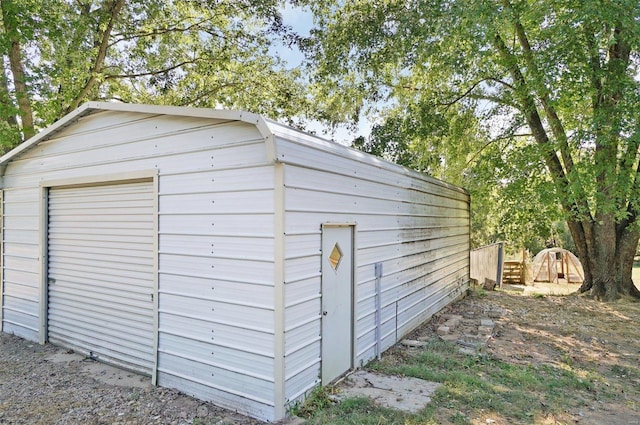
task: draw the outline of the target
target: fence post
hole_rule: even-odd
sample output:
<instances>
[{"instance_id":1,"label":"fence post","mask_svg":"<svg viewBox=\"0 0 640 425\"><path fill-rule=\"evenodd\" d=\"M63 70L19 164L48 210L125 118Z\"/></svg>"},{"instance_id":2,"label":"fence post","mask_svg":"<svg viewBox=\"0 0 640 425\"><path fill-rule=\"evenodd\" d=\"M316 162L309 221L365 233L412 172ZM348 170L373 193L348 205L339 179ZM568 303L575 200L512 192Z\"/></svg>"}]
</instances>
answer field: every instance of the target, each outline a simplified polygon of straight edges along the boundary
<instances>
[{"instance_id":1,"label":"fence post","mask_svg":"<svg viewBox=\"0 0 640 425\"><path fill-rule=\"evenodd\" d=\"M503 267L503 262L504 264L503 257L504 257L503 252L503 242L499 242L498 245L498 259L497 270L496 283L498 287L502 287Z\"/></svg>"}]
</instances>

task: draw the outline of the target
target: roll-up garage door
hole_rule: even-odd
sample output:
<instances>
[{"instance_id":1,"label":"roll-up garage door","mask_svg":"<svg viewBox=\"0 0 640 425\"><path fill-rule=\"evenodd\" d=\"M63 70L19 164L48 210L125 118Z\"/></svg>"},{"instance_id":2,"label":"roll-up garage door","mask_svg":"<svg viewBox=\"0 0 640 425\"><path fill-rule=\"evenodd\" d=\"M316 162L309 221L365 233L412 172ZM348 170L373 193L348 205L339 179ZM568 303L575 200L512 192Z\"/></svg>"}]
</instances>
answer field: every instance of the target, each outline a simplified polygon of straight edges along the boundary
<instances>
[{"instance_id":1,"label":"roll-up garage door","mask_svg":"<svg viewBox=\"0 0 640 425\"><path fill-rule=\"evenodd\" d=\"M68 347L97 359L148 374L152 372L154 364L154 190L152 182L142 182L86 187L50 188L48 199L48 338L51 343Z\"/></svg>"}]
</instances>

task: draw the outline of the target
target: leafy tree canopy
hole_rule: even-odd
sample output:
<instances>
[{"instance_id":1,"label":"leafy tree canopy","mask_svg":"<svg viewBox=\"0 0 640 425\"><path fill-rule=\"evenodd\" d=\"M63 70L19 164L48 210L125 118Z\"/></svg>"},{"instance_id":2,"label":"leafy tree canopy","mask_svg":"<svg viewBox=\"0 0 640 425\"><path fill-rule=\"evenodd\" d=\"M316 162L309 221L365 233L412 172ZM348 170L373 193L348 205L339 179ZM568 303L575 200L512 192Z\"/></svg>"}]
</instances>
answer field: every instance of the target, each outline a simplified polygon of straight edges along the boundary
<instances>
[{"instance_id":1,"label":"leafy tree canopy","mask_svg":"<svg viewBox=\"0 0 640 425\"><path fill-rule=\"evenodd\" d=\"M5 148L10 147L89 100L107 100L191 106L243 108L275 117L291 117L306 109L305 96L297 71L289 69L268 50L275 37L291 43L292 31L283 25L279 10L279 0L13 0L0 0L0 53L4 72L0 73L0 134Z\"/></svg>"},{"instance_id":2,"label":"leafy tree canopy","mask_svg":"<svg viewBox=\"0 0 640 425\"><path fill-rule=\"evenodd\" d=\"M496 0L372 0L302 1L315 13L316 27L304 45L314 72L316 97L327 105L322 118L336 122L356 119L365 111L386 117L381 134L397 134L390 149L402 160L412 151L414 166L429 163L429 170L452 166L453 174L468 176L493 180L495 190L516 195L501 199L513 222L527 223L544 210L563 214L587 274L582 290L604 300L626 295L640 296L631 279L633 257L640 235L637 217L640 205L640 183L638 179L640 136L640 4L634 0ZM503 230L510 223L497 223ZM458 167L462 164L477 164L472 167ZM383 105L378 112L373 105Z\"/></svg>"}]
</instances>

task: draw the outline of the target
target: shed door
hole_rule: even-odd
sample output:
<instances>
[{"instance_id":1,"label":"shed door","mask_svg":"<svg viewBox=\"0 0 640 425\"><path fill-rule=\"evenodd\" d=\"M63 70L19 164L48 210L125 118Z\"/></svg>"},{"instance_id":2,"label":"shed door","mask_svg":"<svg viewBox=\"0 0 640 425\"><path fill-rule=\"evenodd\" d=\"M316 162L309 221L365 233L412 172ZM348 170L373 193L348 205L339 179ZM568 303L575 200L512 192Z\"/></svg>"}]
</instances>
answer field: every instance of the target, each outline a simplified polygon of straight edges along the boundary
<instances>
[{"instance_id":1,"label":"shed door","mask_svg":"<svg viewBox=\"0 0 640 425\"><path fill-rule=\"evenodd\" d=\"M322 384L328 384L348 371L352 366L352 346L353 334L352 330L353 304L352 299L353 289L353 239L352 226L328 226L323 226L322 241L322 361Z\"/></svg>"},{"instance_id":2,"label":"shed door","mask_svg":"<svg viewBox=\"0 0 640 425\"><path fill-rule=\"evenodd\" d=\"M97 359L150 375L154 366L154 242L155 238L154 213L154 187L152 181L98 186L50 189L48 199L48 337L50 342L73 349Z\"/></svg>"}]
</instances>

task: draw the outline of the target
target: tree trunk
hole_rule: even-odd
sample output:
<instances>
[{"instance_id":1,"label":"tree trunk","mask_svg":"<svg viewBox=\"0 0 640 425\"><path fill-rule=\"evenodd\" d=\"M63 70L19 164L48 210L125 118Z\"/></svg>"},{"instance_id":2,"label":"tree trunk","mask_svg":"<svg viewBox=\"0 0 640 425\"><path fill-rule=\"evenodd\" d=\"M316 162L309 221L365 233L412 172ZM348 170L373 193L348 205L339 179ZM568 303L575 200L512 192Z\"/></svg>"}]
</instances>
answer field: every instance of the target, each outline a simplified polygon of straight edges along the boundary
<instances>
[{"instance_id":1,"label":"tree trunk","mask_svg":"<svg viewBox=\"0 0 640 425\"><path fill-rule=\"evenodd\" d=\"M0 108L2 108L0 115L0 119L4 120L10 127L17 127L18 125L16 117L13 111L14 108L12 99L11 98L9 90L8 81L4 71L4 59L0 56Z\"/></svg>"},{"instance_id":2,"label":"tree trunk","mask_svg":"<svg viewBox=\"0 0 640 425\"><path fill-rule=\"evenodd\" d=\"M19 125L16 117L17 111L9 90L8 80L4 71L4 58L0 55L0 156L17 145L21 142L21 137Z\"/></svg>"},{"instance_id":3,"label":"tree trunk","mask_svg":"<svg viewBox=\"0 0 640 425\"><path fill-rule=\"evenodd\" d=\"M113 0L105 2L103 6L108 12L107 18L101 26L101 32L99 32L99 42L95 44L98 49L90 74L82 89L71 102L65 111L66 115L78 107L86 99L88 95L99 83L98 75L102 73L108 49L110 45L110 40L111 34L121 11L125 4L125 0ZM104 25L104 29L102 32L102 25Z\"/></svg>"},{"instance_id":4,"label":"tree trunk","mask_svg":"<svg viewBox=\"0 0 640 425\"><path fill-rule=\"evenodd\" d=\"M12 14L16 6L8 0L0 0L0 7L2 15L4 29L8 37L10 45L8 54L10 67L13 78L13 84L18 105L24 139L28 139L36 134L34 123L30 97L27 85L27 80L22 61L22 54L19 40L18 23L15 16Z\"/></svg>"},{"instance_id":5,"label":"tree trunk","mask_svg":"<svg viewBox=\"0 0 640 425\"><path fill-rule=\"evenodd\" d=\"M612 301L624 297L640 298L640 291L634 284L632 277L633 261L640 235L637 231L630 230L629 225L617 230L615 226L606 226L602 224L588 223L593 231L585 230L585 226L578 226L574 224L569 226L576 244L585 275L584 281L579 291L602 301Z\"/></svg>"}]
</instances>

